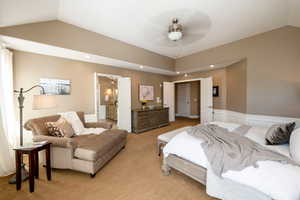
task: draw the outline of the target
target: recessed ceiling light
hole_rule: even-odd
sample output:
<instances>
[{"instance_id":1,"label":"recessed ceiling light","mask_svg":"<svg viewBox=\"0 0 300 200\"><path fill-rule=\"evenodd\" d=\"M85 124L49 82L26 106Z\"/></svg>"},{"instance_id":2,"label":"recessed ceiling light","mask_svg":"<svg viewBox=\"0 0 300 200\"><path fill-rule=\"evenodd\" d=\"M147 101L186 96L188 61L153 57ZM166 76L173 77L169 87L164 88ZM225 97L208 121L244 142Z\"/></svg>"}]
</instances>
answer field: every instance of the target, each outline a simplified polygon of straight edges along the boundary
<instances>
[{"instance_id":1,"label":"recessed ceiling light","mask_svg":"<svg viewBox=\"0 0 300 200\"><path fill-rule=\"evenodd\" d=\"M214 65L210 65L211 68L214 68L216 66Z\"/></svg>"},{"instance_id":2,"label":"recessed ceiling light","mask_svg":"<svg viewBox=\"0 0 300 200\"><path fill-rule=\"evenodd\" d=\"M89 55L85 55L85 58L90 59L92 57Z\"/></svg>"},{"instance_id":3,"label":"recessed ceiling light","mask_svg":"<svg viewBox=\"0 0 300 200\"><path fill-rule=\"evenodd\" d=\"M143 69L145 67L142 65L140 65L140 68Z\"/></svg>"},{"instance_id":4,"label":"recessed ceiling light","mask_svg":"<svg viewBox=\"0 0 300 200\"><path fill-rule=\"evenodd\" d=\"M180 72L176 72L176 74L180 74Z\"/></svg>"},{"instance_id":5,"label":"recessed ceiling light","mask_svg":"<svg viewBox=\"0 0 300 200\"><path fill-rule=\"evenodd\" d=\"M184 74L184 77L187 77L188 75L189 74Z\"/></svg>"}]
</instances>

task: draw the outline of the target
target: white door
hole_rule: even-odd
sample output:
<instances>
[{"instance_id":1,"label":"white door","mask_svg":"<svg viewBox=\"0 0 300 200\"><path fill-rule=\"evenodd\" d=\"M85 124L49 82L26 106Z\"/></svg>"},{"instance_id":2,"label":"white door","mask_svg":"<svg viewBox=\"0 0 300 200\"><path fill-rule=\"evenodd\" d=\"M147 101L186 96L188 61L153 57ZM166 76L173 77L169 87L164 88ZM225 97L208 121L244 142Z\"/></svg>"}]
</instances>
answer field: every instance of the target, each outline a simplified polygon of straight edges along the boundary
<instances>
[{"instance_id":1,"label":"white door","mask_svg":"<svg viewBox=\"0 0 300 200\"><path fill-rule=\"evenodd\" d=\"M95 104L95 114L98 122L99 118L99 113L100 97L100 87L98 79L98 77L97 73L94 73L94 86L95 102L94 100Z\"/></svg>"},{"instance_id":2,"label":"white door","mask_svg":"<svg viewBox=\"0 0 300 200\"><path fill-rule=\"evenodd\" d=\"M201 104L200 109L201 116L200 116L202 125L203 124L208 123L212 121L213 121L213 91L212 93L213 88L213 84L212 77L208 77L210 78L205 78L201 79Z\"/></svg>"},{"instance_id":3,"label":"white door","mask_svg":"<svg viewBox=\"0 0 300 200\"><path fill-rule=\"evenodd\" d=\"M190 116L190 84L188 83L182 83L177 85L177 114L178 116L182 116L186 117Z\"/></svg>"},{"instance_id":4,"label":"white door","mask_svg":"<svg viewBox=\"0 0 300 200\"><path fill-rule=\"evenodd\" d=\"M169 109L169 121L175 121L175 103L175 98L174 94L175 92L174 83L170 82L163 82L163 103L164 107L168 107Z\"/></svg>"},{"instance_id":5,"label":"white door","mask_svg":"<svg viewBox=\"0 0 300 200\"><path fill-rule=\"evenodd\" d=\"M117 122L118 128L126 130L129 132L131 132L131 79L129 78L118 78L118 107L117 112L118 110L117 117Z\"/></svg>"}]
</instances>

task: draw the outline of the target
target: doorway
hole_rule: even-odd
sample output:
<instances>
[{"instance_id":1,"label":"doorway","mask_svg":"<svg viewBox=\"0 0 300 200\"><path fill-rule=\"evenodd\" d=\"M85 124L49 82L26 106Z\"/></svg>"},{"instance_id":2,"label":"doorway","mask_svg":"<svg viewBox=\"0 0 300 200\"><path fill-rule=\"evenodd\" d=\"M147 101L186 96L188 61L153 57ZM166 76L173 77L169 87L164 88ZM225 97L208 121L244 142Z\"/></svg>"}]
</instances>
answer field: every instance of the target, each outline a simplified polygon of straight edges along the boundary
<instances>
[{"instance_id":1,"label":"doorway","mask_svg":"<svg viewBox=\"0 0 300 200\"><path fill-rule=\"evenodd\" d=\"M122 77L117 75L103 74L99 73L95 73L94 78L95 85L94 89L95 99L95 114L98 121L109 121L114 123L114 127L117 128L126 130L131 133L131 79L128 77Z\"/></svg>"},{"instance_id":2,"label":"doorway","mask_svg":"<svg viewBox=\"0 0 300 200\"><path fill-rule=\"evenodd\" d=\"M171 82L164 82L163 85L163 103L164 107L168 107L169 109L169 118L170 122L175 121L176 109L175 101L176 97L175 92L176 94L175 84L182 83L197 82L200 84L199 89L199 94L200 96L198 102L199 108L192 108L191 110L193 111L197 109L198 110L200 120L199 121L203 124L213 121L213 82L212 77L207 77L209 78L201 78L188 80L184 80ZM186 96L188 93L188 89L184 89L186 90L182 92L183 96ZM195 93L190 91L191 95ZM187 98L183 98L181 99L185 99ZM179 101L183 101L185 100L181 100ZM187 109L189 108L184 108Z\"/></svg>"},{"instance_id":3,"label":"doorway","mask_svg":"<svg viewBox=\"0 0 300 200\"><path fill-rule=\"evenodd\" d=\"M183 117L193 119L199 119L200 117L200 81L193 81L189 82L175 83L175 115L177 120L180 116L181 118Z\"/></svg>"},{"instance_id":4,"label":"doorway","mask_svg":"<svg viewBox=\"0 0 300 200\"><path fill-rule=\"evenodd\" d=\"M117 121L118 116L117 118L118 112L117 114L118 102L118 91L117 78L111 77L102 76L98 76L98 83L99 85L98 90L100 99L99 100L97 118L98 116L98 121L105 121L112 122L116 127Z\"/></svg>"}]
</instances>

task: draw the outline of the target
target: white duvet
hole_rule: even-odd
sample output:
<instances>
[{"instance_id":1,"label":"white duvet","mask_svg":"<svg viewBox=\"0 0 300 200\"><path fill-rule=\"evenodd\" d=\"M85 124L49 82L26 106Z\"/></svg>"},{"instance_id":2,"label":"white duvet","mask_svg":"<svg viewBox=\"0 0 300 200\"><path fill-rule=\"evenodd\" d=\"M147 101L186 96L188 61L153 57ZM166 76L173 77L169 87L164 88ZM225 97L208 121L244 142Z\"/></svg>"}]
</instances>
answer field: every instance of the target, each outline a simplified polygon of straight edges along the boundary
<instances>
[{"instance_id":1,"label":"white duvet","mask_svg":"<svg viewBox=\"0 0 300 200\"><path fill-rule=\"evenodd\" d=\"M258 164L259 168L248 167L241 171L229 171L223 174L223 178L228 179L243 185L251 187L267 195L276 200L300 200L300 167L295 166L288 164L282 164L278 162L270 161L260 161ZM165 147L163 151L166 158L169 154L173 154L190 161L205 168L209 169L210 167L203 150L201 146L201 140L187 134L185 130L183 132L175 136ZM264 138L267 128L252 127L245 136L263 145L264 145ZM280 145L270 146L266 146L273 150L290 157L288 145ZM231 131L240 126L239 124L219 122L214 122L214 123ZM207 183L207 192L211 195L220 198L219 194L213 188L215 184L210 184L210 180ZM209 179L209 173L207 173L207 179Z\"/></svg>"}]
</instances>

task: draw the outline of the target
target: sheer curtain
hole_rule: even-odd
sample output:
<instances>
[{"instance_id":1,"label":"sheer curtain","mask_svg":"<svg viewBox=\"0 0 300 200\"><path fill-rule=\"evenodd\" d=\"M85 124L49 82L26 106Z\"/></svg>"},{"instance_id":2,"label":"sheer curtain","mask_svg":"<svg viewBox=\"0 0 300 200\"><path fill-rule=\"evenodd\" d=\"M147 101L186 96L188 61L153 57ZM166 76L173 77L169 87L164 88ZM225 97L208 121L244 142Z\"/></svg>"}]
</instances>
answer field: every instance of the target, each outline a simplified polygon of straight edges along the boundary
<instances>
[{"instance_id":1,"label":"sheer curtain","mask_svg":"<svg viewBox=\"0 0 300 200\"><path fill-rule=\"evenodd\" d=\"M11 174L15 172L15 166L14 153L12 147L16 144L17 138L16 133L17 135L17 130L15 112L14 106L13 79L13 71L12 56L12 52L7 49L0 47L0 176L5 176Z\"/></svg>"}]
</instances>

